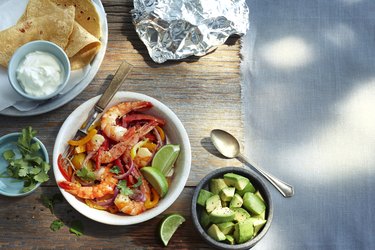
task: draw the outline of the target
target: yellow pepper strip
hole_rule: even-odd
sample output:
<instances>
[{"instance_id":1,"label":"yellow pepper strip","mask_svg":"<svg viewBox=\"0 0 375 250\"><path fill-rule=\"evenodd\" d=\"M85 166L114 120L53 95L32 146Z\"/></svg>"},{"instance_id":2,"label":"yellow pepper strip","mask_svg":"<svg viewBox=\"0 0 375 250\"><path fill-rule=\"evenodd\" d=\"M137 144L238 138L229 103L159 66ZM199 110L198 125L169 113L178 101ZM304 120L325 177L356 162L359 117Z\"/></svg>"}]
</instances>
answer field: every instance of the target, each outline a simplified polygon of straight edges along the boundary
<instances>
[{"instance_id":1,"label":"yellow pepper strip","mask_svg":"<svg viewBox=\"0 0 375 250\"><path fill-rule=\"evenodd\" d=\"M134 159L136 156L138 149L144 145L144 144L148 142L148 139L146 139L144 140L139 142L133 146L130 152L131 158L132 159Z\"/></svg>"},{"instance_id":2,"label":"yellow pepper strip","mask_svg":"<svg viewBox=\"0 0 375 250\"><path fill-rule=\"evenodd\" d=\"M165 135L164 131L161 127L157 126L155 127L159 133L162 140L163 142L165 139Z\"/></svg>"},{"instance_id":3,"label":"yellow pepper strip","mask_svg":"<svg viewBox=\"0 0 375 250\"><path fill-rule=\"evenodd\" d=\"M92 137L96 134L97 134L97 130L95 129L91 129L93 130L90 130L86 136L81 139L76 141L74 140L69 140L68 143L69 144L73 146L80 146L85 144L89 141L90 141Z\"/></svg>"},{"instance_id":4,"label":"yellow pepper strip","mask_svg":"<svg viewBox=\"0 0 375 250\"><path fill-rule=\"evenodd\" d=\"M149 142L147 142L142 146L148 149L152 152L155 151L155 150L157 146L155 143Z\"/></svg>"},{"instance_id":5,"label":"yellow pepper strip","mask_svg":"<svg viewBox=\"0 0 375 250\"><path fill-rule=\"evenodd\" d=\"M78 154L86 152L86 146L85 144L83 145L76 146L74 150L75 154Z\"/></svg>"},{"instance_id":6,"label":"yellow pepper strip","mask_svg":"<svg viewBox=\"0 0 375 250\"><path fill-rule=\"evenodd\" d=\"M144 204L146 208L146 209L150 209L154 207L158 204L160 198L158 193L157 192L154 188L151 188L152 194L152 198L153 198L151 201L151 197L146 198L146 200Z\"/></svg>"}]
</instances>

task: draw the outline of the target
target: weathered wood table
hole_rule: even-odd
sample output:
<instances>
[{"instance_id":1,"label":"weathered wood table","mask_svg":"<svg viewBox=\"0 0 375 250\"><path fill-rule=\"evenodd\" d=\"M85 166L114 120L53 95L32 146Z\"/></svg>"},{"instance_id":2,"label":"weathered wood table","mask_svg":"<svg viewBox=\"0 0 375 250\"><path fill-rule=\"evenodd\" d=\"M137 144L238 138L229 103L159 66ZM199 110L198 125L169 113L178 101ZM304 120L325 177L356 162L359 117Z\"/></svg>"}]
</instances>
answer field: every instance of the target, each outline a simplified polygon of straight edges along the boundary
<instances>
[{"instance_id":1,"label":"weathered wood table","mask_svg":"<svg viewBox=\"0 0 375 250\"><path fill-rule=\"evenodd\" d=\"M17 132L29 125L38 130L38 136L46 145L51 161L55 138L63 122L72 111L85 101L103 92L120 63L125 59L135 67L120 90L139 92L151 96L161 101L171 108L181 120L187 130L192 148L192 167L185 189L173 205L161 215L147 222L131 226L110 226L91 221L73 209L65 200L55 205L55 215L41 203L41 195L52 196L59 192L52 171L50 171L50 180L35 192L28 196L21 198L0 197L0 248L10 249L63 248L67 249L86 248L94 249L105 248L123 249L162 248L163 246L158 236L158 225L164 215L173 212L181 213L187 221L180 227L171 240L167 248L187 248L191 249L210 248L201 238L194 229L191 219L190 205L194 187L209 171L226 166L241 166L236 160L221 159L208 138L211 130L215 128L227 129L243 142L243 133L241 91L241 81L239 72L240 56L240 39L231 38L214 52L201 58L193 57L181 61L156 64L150 58L144 45L139 39L131 22L130 11L133 7L131 0L102 0L107 13L109 32L108 48L104 60L98 73L90 85L71 102L51 112L31 117L14 117L0 116L0 136L13 132ZM57 217L66 223L79 219L84 224L84 235L79 237L71 234L66 226L54 233L49 226Z\"/></svg>"}]
</instances>

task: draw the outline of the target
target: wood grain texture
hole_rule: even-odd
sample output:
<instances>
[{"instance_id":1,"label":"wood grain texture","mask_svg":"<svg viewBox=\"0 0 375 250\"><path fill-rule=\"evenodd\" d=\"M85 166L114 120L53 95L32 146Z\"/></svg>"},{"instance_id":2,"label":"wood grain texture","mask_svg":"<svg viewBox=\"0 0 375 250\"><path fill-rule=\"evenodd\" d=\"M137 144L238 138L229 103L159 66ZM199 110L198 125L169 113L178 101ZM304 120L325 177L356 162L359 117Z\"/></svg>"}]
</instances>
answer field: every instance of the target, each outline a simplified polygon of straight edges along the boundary
<instances>
[{"instance_id":1,"label":"wood grain texture","mask_svg":"<svg viewBox=\"0 0 375 250\"><path fill-rule=\"evenodd\" d=\"M38 136L45 144L52 160L53 145L60 127L68 115L83 102L103 92L120 63L125 60L135 66L120 90L139 92L156 98L172 109L180 119L187 130L192 148L192 168L184 192L168 211L146 223L128 227L107 226L89 220L76 212L65 202L56 206L56 215L67 223L74 219L82 220L85 226L85 235L79 238L69 233L66 227L57 232L52 232L48 227L55 218L40 202L39 198L42 193L49 195L58 192L52 171L50 171L50 180L38 192L23 198L15 199L0 197L0 248L29 249L45 248L72 249L80 248L85 249L95 248L160 249L162 245L156 234L158 223L164 214L177 211L187 217L187 221L178 231L171 242L169 248L198 249L209 248L195 231L190 219L190 201L194 187L209 171L226 166L242 166L236 159L221 159L208 138L211 130L215 128L225 129L231 132L242 142L243 135L241 89L239 68L240 60L239 52L240 44L238 37L231 38L223 45L218 47L214 52L202 57L192 57L179 61L171 61L161 64L154 63L149 56L146 47L139 39L131 22L130 10L133 8L131 0L104 0L103 4L107 13L109 32L108 48L104 60L98 73L90 85L73 100L60 108L45 114L31 117L10 117L0 116L0 135L18 131L29 125L38 130Z\"/></svg>"}]
</instances>

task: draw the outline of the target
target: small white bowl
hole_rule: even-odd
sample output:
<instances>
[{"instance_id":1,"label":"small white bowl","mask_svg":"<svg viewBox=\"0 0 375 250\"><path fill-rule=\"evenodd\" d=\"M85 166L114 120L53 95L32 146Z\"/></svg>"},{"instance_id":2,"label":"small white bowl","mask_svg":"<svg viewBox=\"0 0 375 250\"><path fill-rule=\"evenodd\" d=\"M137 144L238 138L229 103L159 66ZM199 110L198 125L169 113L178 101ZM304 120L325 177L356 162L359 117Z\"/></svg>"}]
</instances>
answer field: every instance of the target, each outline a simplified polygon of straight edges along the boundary
<instances>
[{"instance_id":1,"label":"small white bowl","mask_svg":"<svg viewBox=\"0 0 375 250\"><path fill-rule=\"evenodd\" d=\"M59 94L63 89L66 85L69 79L71 70L70 65L69 59L63 49L57 45L51 42L43 40L37 40L25 44L16 50L9 62L8 69L8 77L11 84L15 91L26 98L33 100L46 100L51 98ZM54 92L48 95L42 96L36 96L26 93L24 89L21 85L17 79L17 69L19 65L24 59L26 55L30 53L36 51L40 51L49 53L55 56L60 62L63 67L64 71L64 76L62 82Z\"/></svg>"},{"instance_id":2,"label":"small white bowl","mask_svg":"<svg viewBox=\"0 0 375 250\"><path fill-rule=\"evenodd\" d=\"M134 101L139 100L152 102L153 107L145 113L157 116L165 120L166 124L163 128L171 144L180 144L180 154L175 164L175 172L170 186L167 195L159 201L157 206L138 215L134 216L130 216L122 214L112 214L108 212L95 209L88 206L71 194L60 188L60 190L67 201L80 213L91 219L105 224L116 225L130 225L140 223L151 219L160 214L173 204L183 190L189 175L191 166L191 149L189 139L186 131L183 125L176 115L165 105L159 101L146 95L132 92L118 92L107 107L111 107L116 104L125 101ZM61 181L65 180L63 176L59 170L57 162L59 154L62 154L67 146L67 140L73 137L75 133L86 119L86 116L98 100L99 95L85 102L70 114L61 127L55 142L53 154L53 169L55 178L57 183Z\"/></svg>"}]
</instances>

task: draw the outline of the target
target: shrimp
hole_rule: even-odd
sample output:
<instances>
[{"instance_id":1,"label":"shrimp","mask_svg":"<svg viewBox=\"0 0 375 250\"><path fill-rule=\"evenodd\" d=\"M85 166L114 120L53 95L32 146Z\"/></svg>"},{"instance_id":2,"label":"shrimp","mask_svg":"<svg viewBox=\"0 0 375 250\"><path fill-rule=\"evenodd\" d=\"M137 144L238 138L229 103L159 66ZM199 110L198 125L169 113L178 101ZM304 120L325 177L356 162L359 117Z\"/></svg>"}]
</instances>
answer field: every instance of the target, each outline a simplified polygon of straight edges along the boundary
<instances>
[{"instance_id":1,"label":"shrimp","mask_svg":"<svg viewBox=\"0 0 375 250\"><path fill-rule=\"evenodd\" d=\"M103 172L104 172L101 176L100 184L93 186L81 186L80 184L72 182L66 181L62 181L58 183L59 186L68 192L80 198L85 199L90 199L101 198L109 194L113 194L118 181L117 179L113 177L113 174L109 172L109 167L106 167Z\"/></svg>"},{"instance_id":2,"label":"shrimp","mask_svg":"<svg viewBox=\"0 0 375 250\"><path fill-rule=\"evenodd\" d=\"M100 146L104 143L105 139L101 134L95 134L91 139L86 145L86 148L88 152L95 152L99 150Z\"/></svg>"},{"instance_id":3,"label":"shrimp","mask_svg":"<svg viewBox=\"0 0 375 250\"><path fill-rule=\"evenodd\" d=\"M121 194L119 194L116 198L114 202L117 208L122 212L129 215L137 215L145 211L146 210L145 203L144 201L137 201L131 200L129 196ZM143 178L137 167L135 167L133 173L134 177L138 178L142 178L142 183L140 187L141 192L145 195L145 200L150 200L150 188L148 183L146 179Z\"/></svg>"},{"instance_id":4,"label":"shrimp","mask_svg":"<svg viewBox=\"0 0 375 250\"><path fill-rule=\"evenodd\" d=\"M107 110L103 115L101 119L101 128L105 135L116 142L120 141L123 137L127 130L127 129L123 127L116 124L116 120L126 115L127 113L144 108L150 108L153 106L151 102L141 101L134 101L132 102L123 102L116 105Z\"/></svg>"},{"instance_id":5,"label":"shrimp","mask_svg":"<svg viewBox=\"0 0 375 250\"><path fill-rule=\"evenodd\" d=\"M151 122L144 125L138 129L136 131L135 127L130 128L127 132L124 137L124 140L120 142L113 146L110 150L101 152L100 157L100 162L103 163L109 163L115 160L125 153L128 149L134 146L138 141L152 130L158 124L155 122Z\"/></svg>"},{"instance_id":6,"label":"shrimp","mask_svg":"<svg viewBox=\"0 0 375 250\"><path fill-rule=\"evenodd\" d=\"M131 215L137 215L145 211L146 209L144 202L131 200L129 196L121 194L120 194L115 198L114 203L119 210L120 211L126 214Z\"/></svg>"}]
</instances>

